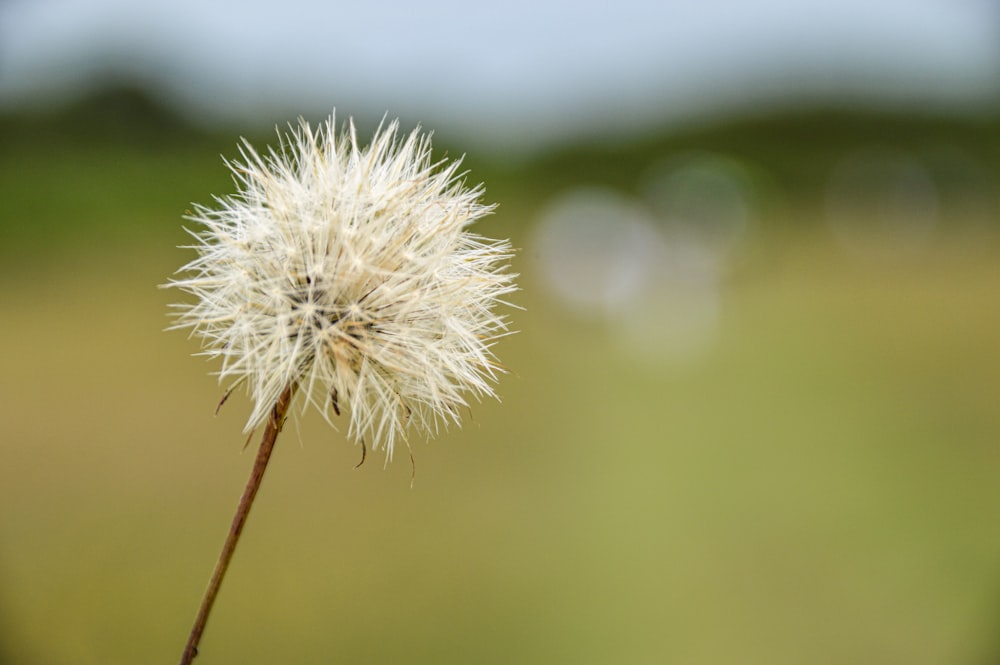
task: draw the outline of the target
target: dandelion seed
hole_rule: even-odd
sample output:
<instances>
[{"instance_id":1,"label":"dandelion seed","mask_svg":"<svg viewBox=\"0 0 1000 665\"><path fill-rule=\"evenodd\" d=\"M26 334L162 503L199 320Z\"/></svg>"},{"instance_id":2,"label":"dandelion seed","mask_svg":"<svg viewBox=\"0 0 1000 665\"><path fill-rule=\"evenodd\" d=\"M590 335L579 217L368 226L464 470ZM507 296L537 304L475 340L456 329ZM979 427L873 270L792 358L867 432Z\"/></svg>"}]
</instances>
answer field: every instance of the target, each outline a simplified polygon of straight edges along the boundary
<instances>
[{"instance_id":1,"label":"dandelion seed","mask_svg":"<svg viewBox=\"0 0 1000 665\"><path fill-rule=\"evenodd\" d=\"M508 241L488 239L467 228L494 208L480 202L482 187L466 188L457 161L432 161L430 139L418 129L401 138L396 121L380 127L367 147L359 146L353 121L338 135L333 117L315 131L304 120L263 156L244 140L240 162L229 163L239 193L216 199L217 207L198 206L189 218L202 228L191 233L197 255L168 285L194 295L194 302L176 305L174 328L189 329L202 341L203 355L220 360L219 381L229 385L219 407L239 385L245 388L254 403L244 431L266 426L260 451L181 661L190 663L279 432L290 408L316 409L332 424L342 412L348 417L347 436L362 445L362 462L368 447L385 450L389 460L399 440L408 447L411 428L429 436L456 422L471 398L494 397L493 384L501 370L493 353L493 343L508 332L507 319L494 310L516 287L508 265L513 251Z\"/></svg>"},{"instance_id":2,"label":"dandelion seed","mask_svg":"<svg viewBox=\"0 0 1000 665\"><path fill-rule=\"evenodd\" d=\"M255 405L246 424L247 433L263 424L284 388L298 385L297 399L303 410L312 405L332 422L343 407L349 418L348 437L392 454L395 443L407 435L408 424L428 435L459 419L458 413L471 397L492 396L498 367L492 352L492 342L507 331L507 320L493 309L515 286L507 267L512 250L508 242L488 239L469 232L468 226L493 210L480 202L481 188L466 189L459 176L459 162L432 162L430 139L415 130L399 142L396 121L378 130L369 147L359 147L353 123L338 138L332 118L317 132L304 122L264 157L245 142L240 163L230 164L240 190L237 195L220 199L218 208L197 207L190 219L204 228L192 233L199 256L181 269L182 276L169 284L195 296L196 302L176 306L176 328L190 328L203 341L204 355L221 360L220 382L245 386Z\"/></svg>"}]
</instances>

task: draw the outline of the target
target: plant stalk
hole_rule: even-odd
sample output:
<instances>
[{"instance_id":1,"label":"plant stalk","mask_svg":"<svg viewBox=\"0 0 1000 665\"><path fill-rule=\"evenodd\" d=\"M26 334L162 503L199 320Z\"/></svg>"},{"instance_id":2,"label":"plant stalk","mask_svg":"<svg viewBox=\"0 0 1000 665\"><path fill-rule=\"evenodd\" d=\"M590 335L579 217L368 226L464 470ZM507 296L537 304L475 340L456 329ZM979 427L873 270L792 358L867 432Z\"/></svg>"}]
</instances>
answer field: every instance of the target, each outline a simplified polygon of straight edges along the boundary
<instances>
[{"instance_id":1,"label":"plant stalk","mask_svg":"<svg viewBox=\"0 0 1000 665\"><path fill-rule=\"evenodd\" d=\"M237 508L228 534L210 580L183 653L180 665L190 665L198 653L198 646L210 612L220 588L256 495L260 486L278 435L286 418L297 385L291 384L282 392L273 408L264 433L253 468Z\"/></svg>"}]
</instances>

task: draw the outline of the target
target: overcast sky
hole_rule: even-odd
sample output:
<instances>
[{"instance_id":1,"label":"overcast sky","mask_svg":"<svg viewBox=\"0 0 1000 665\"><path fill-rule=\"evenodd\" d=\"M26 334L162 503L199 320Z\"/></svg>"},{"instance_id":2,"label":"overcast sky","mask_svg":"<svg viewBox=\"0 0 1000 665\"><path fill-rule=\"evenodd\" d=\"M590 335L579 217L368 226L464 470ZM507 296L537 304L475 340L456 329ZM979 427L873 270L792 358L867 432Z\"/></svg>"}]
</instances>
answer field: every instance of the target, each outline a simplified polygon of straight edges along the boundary
<instances>
[{"instance_id":1,"label":"overcast sky","mask_svg":"<svg viewBox=\"0 0 1000 665\"><path fill-rule=\"evenodd\" d=\"M651 123L678 121L812 96L937 105L960 109L1000 98L1000 0L613 0L547 0L380 2L145 0L0 0L0 107L45 100L49 94L71 96L109 75L151 83L171 100L207 120L270 118L335 108L346 114L388 114L432 127L440 123L511 145L545 143L609 122L625 131Z\"/></svg>"}]
</instances>

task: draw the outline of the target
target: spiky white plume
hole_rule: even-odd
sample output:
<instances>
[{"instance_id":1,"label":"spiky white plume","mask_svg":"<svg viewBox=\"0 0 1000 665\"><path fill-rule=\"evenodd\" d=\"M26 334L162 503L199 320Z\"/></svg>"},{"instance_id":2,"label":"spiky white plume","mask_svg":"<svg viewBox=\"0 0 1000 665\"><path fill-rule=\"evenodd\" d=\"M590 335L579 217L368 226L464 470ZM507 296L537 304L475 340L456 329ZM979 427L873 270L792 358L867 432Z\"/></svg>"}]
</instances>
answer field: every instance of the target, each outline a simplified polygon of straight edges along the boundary
<instances>
[{"instance_id":1,"label":"spiky white plume","mask_svg":"<svg viewBox=\"0 0 1000 665\"><path fill-rule=\"evenodd\" d=\"M515 287L508 265L512 252L509 241L493 240L469 232L466 227L493 210L480 202L482 187L466 188L458 173L459 161L432 162L430 138L417 130L399 139L397 121L379 128L369 146L360 147L352 121L338 137L333 116L316 132L304 121L263 157L244 141L241 163L230 163L239 191L235 196L216 198L216 208L198 206L189 218L204 227L193 233L198 254L169 285L195 295L195 303L177 305L175 328L191 328L203 341L204 355L221 358L220 382L244 385L255 403L245 430L262 425L285 387L294 385L303 410L312 404L329 419L343 408L349 418L348 437L391 451L410 425L429 434L451 421L458 422L468 397L492 396L498 368L491 348L495 339L508 331L506 318L493 310Z\"/></svg>"}]
</instances>

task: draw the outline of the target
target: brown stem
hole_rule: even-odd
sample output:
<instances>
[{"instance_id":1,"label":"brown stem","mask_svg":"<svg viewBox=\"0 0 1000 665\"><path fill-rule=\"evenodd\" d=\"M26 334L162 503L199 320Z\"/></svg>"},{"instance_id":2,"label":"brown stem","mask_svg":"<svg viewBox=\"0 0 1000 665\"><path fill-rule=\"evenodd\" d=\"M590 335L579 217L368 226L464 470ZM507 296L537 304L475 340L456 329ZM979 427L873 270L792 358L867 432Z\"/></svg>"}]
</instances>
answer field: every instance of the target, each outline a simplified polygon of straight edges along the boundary
<instances>
[{"instance_id":1,"label":"brown stem","mask_svg":"<svg viewBox=\"0 0 1000 665\"><path fill-rule=\"evenodd\" d=\"M208 617L220 588L222 581L233 555L253 502L259 488L276 440L286 416L297 386L293 384L285 388L277 400L267 424L251 474L239 503L231 526L203 599L181 659L181 665L190 665L198 653L197 647L207 622Z\"/></svg>"}]
</instances>

